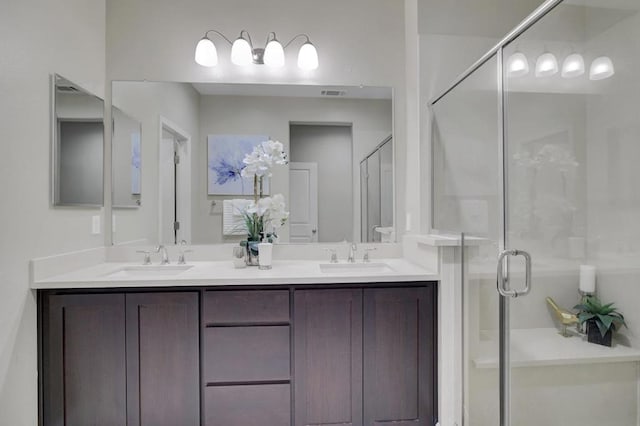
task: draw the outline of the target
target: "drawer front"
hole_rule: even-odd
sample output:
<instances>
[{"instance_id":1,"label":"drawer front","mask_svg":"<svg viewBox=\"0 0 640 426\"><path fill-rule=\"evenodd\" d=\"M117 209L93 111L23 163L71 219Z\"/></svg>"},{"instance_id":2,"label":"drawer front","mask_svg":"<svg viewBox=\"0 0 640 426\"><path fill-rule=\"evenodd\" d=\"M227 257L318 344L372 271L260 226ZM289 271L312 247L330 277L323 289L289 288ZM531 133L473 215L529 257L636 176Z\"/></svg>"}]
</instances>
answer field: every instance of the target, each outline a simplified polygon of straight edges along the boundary
<instances>
[{"instance_id":1,"label":"drawer front","mask_svg":"<svg viewBox=\"0 0 640 426\"><path fill-rule=\"evenodd\" d=\"M285 290L251 290L249 291L207 291L204 296L203 317L205 324L254 323L289 322L289 292Z\"/></svg>"},{"instance_id":2,"label":"drawer front","mask_svg":"<svg viewBox=\"0 0 640 426\"><path fill-rule=\"evenodd\" d=\"M222 386L206 387L205 392L205 426L246 426L250 425L271 426L287 426L291 425L290 416L290 386L286 384L270 385Z\"/></svg>"},{"instance_id":3,"label":"drawer front","mask_svg":"<svg viewBox=\"0 0 640 426\"><path fill-rule=\"evenodd\" d=\"M290 380L290 335L289 326L258 326L254 327L210 327L205 329L204 368L204 375L206 383L217 382L239 382L285 380Z\"/></svg>"}]
</instances>

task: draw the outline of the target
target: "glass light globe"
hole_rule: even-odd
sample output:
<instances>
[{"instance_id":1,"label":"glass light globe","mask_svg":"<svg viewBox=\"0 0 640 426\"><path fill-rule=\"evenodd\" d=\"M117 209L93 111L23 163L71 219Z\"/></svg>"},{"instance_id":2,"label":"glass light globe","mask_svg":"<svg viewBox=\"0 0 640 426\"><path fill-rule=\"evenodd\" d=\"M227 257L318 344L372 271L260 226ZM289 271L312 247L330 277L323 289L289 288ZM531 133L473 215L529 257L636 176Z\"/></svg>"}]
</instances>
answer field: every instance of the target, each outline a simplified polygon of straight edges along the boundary
<instances>
[{"instance_id":1,"label":"glass light globe","mask_svg":"<svg viewBox=\"0 0 640 426\"><path fill-rule=\"evenodd\" d=\"M539 56L536 62L536 66L535 73L536 77L546 77L554 75L558 72L558 63L556 57L551 53L547 52Z\"/></svg>"},{"instance_id":2,"label":"glass light globe","mask_svg":"<svg viewBox=\"0 0 640 426\"><path fill-rule=\"evenodd\" d=\"M251 64L253 60L252 55L252 50L250 45L248 41L240 37L235 40L232 46L231 53L231 60L235 65L244 66Z\"/></svg>"},{"instance_id":3,"label":"glass light globe","mask_svg":"<svg viewBox=\"0 0 640 426\"><path fill-rule=\"evenodd\" d=\"M285 62L284 50L282 46L278 41L274 39L269 42L265 47L263 60L265 65L273 67L280 67L284 66Z\"/></svg>"},{"instance_id":4,"label":"glass light globe","mask_svg":"<svg viewBox=\"0 0 640 426\"><path fill-rule=\"evenodd\" d=\"M298 55L298 62L297 60L298 67L304 70L313 70L319 67L318 58L316 49L313 44L308 41L301 46Z\"/></svg>"},{"instance_id":5,"label":"glass light globe","mask_svg":"<svg viewBox=\"0 0 640 426\"><path fill-rule=\"evenodd\" d=\"M528 61L526 57L523 53L518 51L513 53L509 58L507 62L507 75L510 77L519 77L528 74L529 68Z\"/></svg>"},{"instance_id":6,"label":"glass light globe","mask_svg":"<svg viewBox=\"0 0 640 426\"><path fill-rule=\"evenodd\" d=\"M614 75L615 72L613 64L610 58L606 56L602 56L595 59L591 64L589 76L591 80L600 80L608 78Z\"/></svg>"},{"instance_id":7,"label":"glass light globe","mask_svg":"<svg viewBox=\"0 0 640 426\"><path fill-rule=\"evenodd\" d=\"M211 67L216 66L218 62L217 51L215 46L213 42L207 37L203 37L198 43L196 47L195 54L195 60L199 65L207 67Z\"/></svg>"},{"instance_id":8,"label":"glass light globe","mask_svg":"<svg viewBox=\"0 0 640 426\"><path fill-rule=\"evenodd\" d=\"M564 78L572 78L577 77L585 73L585 66L583 57L579 54L575 53L568 56L565 59L562 66L561 76Z\"/></svg>"}]
</instances>

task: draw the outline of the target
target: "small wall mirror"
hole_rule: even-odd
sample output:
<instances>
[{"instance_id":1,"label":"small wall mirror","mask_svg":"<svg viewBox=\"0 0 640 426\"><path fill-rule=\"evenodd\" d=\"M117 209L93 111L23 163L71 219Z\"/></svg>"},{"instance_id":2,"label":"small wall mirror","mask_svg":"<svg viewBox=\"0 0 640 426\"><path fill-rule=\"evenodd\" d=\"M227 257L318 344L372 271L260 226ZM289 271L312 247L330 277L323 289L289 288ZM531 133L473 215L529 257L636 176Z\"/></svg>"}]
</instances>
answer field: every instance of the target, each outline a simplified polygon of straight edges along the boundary
<instances>
[{"instance_id":1,"label":"small wall mirror","mask_svg":"<svg viewBox=\"0 0 640 426\"><path fill-rule=\"evenodd\" d=\"M104 134L104 101L65 78L57 74L52 77L53 110L52 120L52 201L54 206L94 206L98 207L103 205L103 156Z\"/></svg>"},{"instance_id":2,"label":"small wall mirror","mask_svg":"<svg viewBox=\"0 0 640 426\"><path fill-rule=\"evenodd\" d=\"M112 111L113 126L112 131L112 191L114 208L134 208L141 205L142 149L141 143L142 123L117 107L113 106Z\"/></svg>"}]
</instances>

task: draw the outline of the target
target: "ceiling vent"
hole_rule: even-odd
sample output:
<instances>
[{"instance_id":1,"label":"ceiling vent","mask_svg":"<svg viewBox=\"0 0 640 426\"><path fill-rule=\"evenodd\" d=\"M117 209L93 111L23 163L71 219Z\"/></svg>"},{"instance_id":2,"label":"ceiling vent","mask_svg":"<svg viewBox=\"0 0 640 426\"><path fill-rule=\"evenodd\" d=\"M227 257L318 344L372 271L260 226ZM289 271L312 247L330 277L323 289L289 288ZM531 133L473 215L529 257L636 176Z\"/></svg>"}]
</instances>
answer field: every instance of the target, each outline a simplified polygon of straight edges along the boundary
<instances>
[{"instance_id":1,"label":"ceiling vent","mask_svg":"<svg viewBox=\"0 0 640 426\"><path fill-rule=\"evenodd\" d=\"M321 93L322 96L333 96L331 97L340 96L344 96L346 95L346 91L338 90L322 90Z\"/></svg>"}]
</instances>

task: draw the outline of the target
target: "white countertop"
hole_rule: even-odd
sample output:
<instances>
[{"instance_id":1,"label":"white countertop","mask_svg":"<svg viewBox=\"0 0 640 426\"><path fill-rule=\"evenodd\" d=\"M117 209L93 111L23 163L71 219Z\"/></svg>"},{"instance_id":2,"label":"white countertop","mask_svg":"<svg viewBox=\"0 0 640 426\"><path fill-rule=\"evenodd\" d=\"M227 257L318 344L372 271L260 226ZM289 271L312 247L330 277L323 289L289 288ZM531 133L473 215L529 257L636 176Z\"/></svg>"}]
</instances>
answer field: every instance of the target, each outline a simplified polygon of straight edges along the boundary
<instances>
[{"instance_id":1,"label":"white countertop","mask_svg":"<svg viewBox=\"0 0 640 426\"><path fill-rule=\"evenodd\" d=\"M135 277L117 275L123 268L138 267L141 263L121 262L107 262L61 274L33 281L31 287L35 289L62 289L152 287L267 285L371 283L425 281L438 280L437 273L418 266L402 258L390 258L388 259L376 259L374 263L382 263L388 266L388 270L358 268L354 270L342 269L325 273L319 266L327 262L308 260L274 260L272 270L259 270L258 267L234 268L232 261L198 261L188 262L192 267L178 273L163 275L152 273L146 274L138 269ZM159 265L150 265L157 270ZM175 263L168 266L175 267Z\"/></svg>"}]
</instances>

